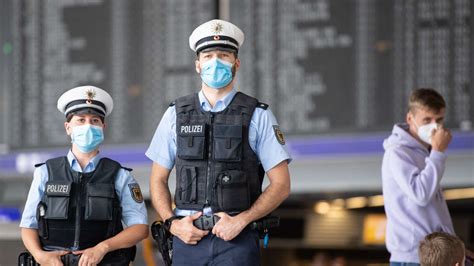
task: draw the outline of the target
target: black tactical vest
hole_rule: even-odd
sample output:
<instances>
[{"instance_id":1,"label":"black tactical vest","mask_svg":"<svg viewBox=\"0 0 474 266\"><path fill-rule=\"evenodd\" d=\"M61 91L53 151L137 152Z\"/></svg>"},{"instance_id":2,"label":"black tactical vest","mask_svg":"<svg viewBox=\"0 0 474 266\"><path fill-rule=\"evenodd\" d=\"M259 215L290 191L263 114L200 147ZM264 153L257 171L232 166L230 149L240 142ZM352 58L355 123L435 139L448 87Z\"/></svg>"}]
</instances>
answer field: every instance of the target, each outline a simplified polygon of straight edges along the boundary
<instances>
[{"instance_id":1,"label":"black tactical vest","mask_svg":"<svg viewBox=\"0 0 474 266\"><path fill-rule=\"evenodd\" d=\"M87 173L76 172L71 169L67 157L59 157L46 161L49 178L45 186L45 193L37 208L38 228L41 243L43 247L51 247L76 248L83 250L94 246L100 242L117 234L123 230L121 219L121 209L119 200L115 192L115 178L122 167L119 163L107 158L102 158L93 172ZM134 259L136 246L130 248L117 250L106 254L101 263L110 263L125 264Z\"/></svg>"},{"instance_id":2,"label":"black tactical vest","mask_svg":"<svg viewBox=\"0 0 474 266\"><path fill-rule=\"evenodd\" d=\"M211 206L214 212L223 211L231 214L243 211L251 207L261 193L261 188L264 172L255 153L249 145L249 126L255 107L266 108L267 105L259 103L257 99L238 92L227 108L219 112L206 112L201 109L198 93L178 98L175 103L177 116L176 120L177 142L176 174L177 180L175 195L175 201L178 208L183 209L201 210L205 207Z\"/></svg>"}]
</instances>

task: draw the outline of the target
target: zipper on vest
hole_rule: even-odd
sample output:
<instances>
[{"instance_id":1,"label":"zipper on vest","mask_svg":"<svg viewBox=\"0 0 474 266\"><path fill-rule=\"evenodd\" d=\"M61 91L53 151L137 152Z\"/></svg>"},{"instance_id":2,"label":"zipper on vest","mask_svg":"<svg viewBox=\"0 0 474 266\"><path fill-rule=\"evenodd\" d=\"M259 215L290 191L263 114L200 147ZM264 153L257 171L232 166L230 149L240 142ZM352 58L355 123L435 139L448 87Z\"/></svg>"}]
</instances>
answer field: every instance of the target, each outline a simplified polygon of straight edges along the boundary
<instances>
[{"instance_id":1,"label":"zipper on vest","mask_svg":"<svg viewBox=\"0 0 474 266\"><path fill-rule=\"evenodd\" d=\"M212 162L211 164L212 155L213 149L212 151L213 137L213 121L214 115L211 111L209 117L209 125L210 123L209 130L209 139L208 144L209 142L208 148L207 169L206 185L205 196L205 207L209 206L209 200L208 196L209 194L209 190L210 180L212 172Z\"/></svg>"},{"instance_id":2,"label":"zipper on vest","mask_svg":"<svg viewBox=\"0 0 474 266\"><path fill-rule=\"evenodd\" d=\"M76 208L75 223L75 227L74 244L72 250L79 250L80 233L81 227L81 195L83 191L83 175L82 173L78 173L78 182L79 188L77 192L76 190Z\"/></svg>"}]
</instances>

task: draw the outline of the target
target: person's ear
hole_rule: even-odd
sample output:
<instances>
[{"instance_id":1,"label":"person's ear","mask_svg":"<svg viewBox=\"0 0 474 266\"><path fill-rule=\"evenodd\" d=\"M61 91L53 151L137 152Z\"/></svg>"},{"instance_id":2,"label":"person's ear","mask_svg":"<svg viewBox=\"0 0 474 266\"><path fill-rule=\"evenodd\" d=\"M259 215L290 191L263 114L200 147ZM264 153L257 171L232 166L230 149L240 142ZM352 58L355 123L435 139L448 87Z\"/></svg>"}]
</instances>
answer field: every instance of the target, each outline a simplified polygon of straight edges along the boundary
<instances>
[{"instance_id":1,"label":"person's ear","mask_svg":"<svg viewBox=\"0 0 474 266\"><path fill-rule=\"evenodd\" d=\"M65 122L64 124L65 130L67 135L70 136L72 133L72 128L69 122Z\"/></svg>"},{"instance_id":2,"label":"person's ear","mask_svg":"<svg viewBox=\"0 0 474 266\"><path fill-rule=\"evenodd\" d=\"M201 72L201 68L199 59L196 59L195 62L195 69L198 74L202 73Z\"/></svg>"},{"instance_id":3,"label":"person's ear","mask_svg":"<svg viewBox=\"0 0 474 266\"><path fill-rule=\"evenodd\" d=\"M234 65L237 72L239 70L240 66L240 59L238 58L236 58Z\"/></svg>"},{"instance_id":4,"label":"person's ear","mask_svg":"<svg viewBox=\"0 0 474 266\"><path fill-rule=\"evenodd\" d=\"M406 122L410 125L412 124L414 119L413 115L410 111L408 112L407 113L406 118Z\"/></svg>"}]
</instances>

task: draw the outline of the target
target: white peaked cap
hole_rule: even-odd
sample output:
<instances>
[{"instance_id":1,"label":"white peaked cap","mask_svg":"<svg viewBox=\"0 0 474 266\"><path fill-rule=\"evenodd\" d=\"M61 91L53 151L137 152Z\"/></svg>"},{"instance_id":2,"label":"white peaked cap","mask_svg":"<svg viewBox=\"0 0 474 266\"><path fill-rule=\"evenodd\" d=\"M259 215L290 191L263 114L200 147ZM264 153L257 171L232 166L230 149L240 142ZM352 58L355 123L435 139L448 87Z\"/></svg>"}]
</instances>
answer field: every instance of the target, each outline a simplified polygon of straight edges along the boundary
<instances>
[{"instance_id":1,"label":"white peaked cap","mask_svg":"<svg viewBox=\"0 0 474 266\"><path fill-rule=\"evenodd\" d=\"M66 116L71 113L78 114L85 114L83 113L95 114L104 117L108 116L112 112L113 108L113 100L109 93L104 90L97 87L91 86L79 86L81 87L76 87L65 92L61 95L57 102L57 109L61 112Z\"/></svg>"},{"instance_id":2,"label":"white peaked cap","mask_svg":"<svg viewBox=\"0 0 474 266\"><path fill-rule=\"evenodd\" d=\"M204 23L197 27L192 33L189 38L189 45L192 50L198 53L203 50L212 47L217 47L231 50L238 51L244 41L244 34L241 29L229 22L223 20L215 19Z\"/></svg>"}]
</instances>

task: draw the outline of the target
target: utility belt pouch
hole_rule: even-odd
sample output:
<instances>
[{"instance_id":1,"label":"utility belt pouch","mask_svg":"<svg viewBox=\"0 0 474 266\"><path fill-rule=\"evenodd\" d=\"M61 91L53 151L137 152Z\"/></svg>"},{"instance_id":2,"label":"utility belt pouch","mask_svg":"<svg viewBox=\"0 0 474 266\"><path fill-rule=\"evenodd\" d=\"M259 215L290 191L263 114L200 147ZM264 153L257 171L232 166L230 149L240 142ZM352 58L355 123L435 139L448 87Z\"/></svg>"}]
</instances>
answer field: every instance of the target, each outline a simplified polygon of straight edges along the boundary
<instances>
[{"instance_id":1,"label":"utility belt pouch","mask_svg":"<svg viewBox=\"0 0 474 266\"><path fill-rule=\"evenodd\" d=\"M204 159L205 155L206 139L206 123L181 123L177 128L177 156L182 159L187 160L200 160Z\"/></svg>"},{"instance_id":2,"label":"utility belt pouch","mask_svg":"<svg viewBox=\"0 0 474 266\"><path fill-rule=\"evenodd\" d=\"M38 223L38 233L40 237L44 239L48 239L49 235L48 234L48 223L46 219L45 220L46 210L46 206L43 202L39 202L37 206L36 215L36 216Z\"/></svg>"},{"instance_id":3,"label":"utility belt pouch","mask_svg":"<svg viewBox=\"0 0 474 266\"><path fill-rule=\"evenodd\" d=\"M218 205L221 210L229 213L232 212L240 212L245 210L250 207L250 197L249 188L246 175L243 171L237 170L230 170L222 172L218 176L216 182L217 182L216 191L217 201Z\"/></svg>"},{"instance_id":4,"label":"utility belt pouch","mask_svg":"<svg viewBox=\"0 0 474 266\"><path fill-rule=\"evenodd\" d=\"M112 220L113 214L113 202L115 195L115 189L113 184L105 183L88 183L86 188L87 198L87 202L85 208L85 220L93 220L108 221Z\"/></svg>"},{"instance_id":5,"label":"utility belt pouch","mask_svg":"<svg viewBox=\"0 0 474 266\"><path fill-rule=\"evenodd\" d=\"M46 208L45 219L51 219L62 220L68 218L69 202L72 182L64 181L48 181L45 186L46 204Z\"/></svg>"},{"instance_id":6,"label":"utility belt pouch","mask_svg":"<svg viewBox=\"0 0 474 266\"><path fill-rule=\"evenodd\" d=\"M280 217L276 216L266 216L264 217L251 223L251 228L256 230L261 231L267 230L273 228L279 227Z\"/></svg>"},{"instance_id":7,"label":"utility belt pouch","mask_svg":"<svg viewBox=\"0 0 474 266\"><path fill-rule=\"evenodd\" d=\"M261 239L265 239L265 235L266 236L268 237L268 233L270 229L279 227L280 223L280 217L276 216L270 216L270 215L262 218L253 222L250 224L250 228L255 230L258 232L260 240Z\"/></svg>"},{"instance_id":8,"label":"utility belt pouch","mask_svg":"<svg viewBox=\"0 0 474 266\"><path fill-rule=\"evenodd\" d=\"M214 159L219 161L236 162L241 161L242 155L242 125L222 125L216 124L213 128L213 134L214 138L213 147L214 155Z\"/></svg>"}]
</instances>

